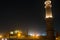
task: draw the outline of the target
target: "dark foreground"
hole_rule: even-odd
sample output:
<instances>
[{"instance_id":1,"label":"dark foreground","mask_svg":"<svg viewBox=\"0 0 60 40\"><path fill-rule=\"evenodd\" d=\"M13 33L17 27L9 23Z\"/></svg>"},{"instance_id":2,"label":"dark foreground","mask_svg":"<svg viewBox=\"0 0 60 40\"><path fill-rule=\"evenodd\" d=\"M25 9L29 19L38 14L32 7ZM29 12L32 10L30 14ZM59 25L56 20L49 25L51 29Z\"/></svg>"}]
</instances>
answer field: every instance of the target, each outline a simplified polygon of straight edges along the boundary
<instances>
[{"instance_id":1,"label":"dark foreground","mask_svg":"<svg viewBox=\"0 0 60 40\"><path fill-rule=\"evenodd\" d=\"M7 39L10 40L41 40L39 39Z\"/></svg>"},{"instance_id":2,"label":"dark foreground","mask_svg":"<svg viewBox=\"0 0 60 40\"><path fill-rule=\"evenodd\" d=\"M4 40L47 40L43 38L44 39L3 39ZM1 40L2 40L2 39L1 39Z\"/></svg>"}]
</instances>

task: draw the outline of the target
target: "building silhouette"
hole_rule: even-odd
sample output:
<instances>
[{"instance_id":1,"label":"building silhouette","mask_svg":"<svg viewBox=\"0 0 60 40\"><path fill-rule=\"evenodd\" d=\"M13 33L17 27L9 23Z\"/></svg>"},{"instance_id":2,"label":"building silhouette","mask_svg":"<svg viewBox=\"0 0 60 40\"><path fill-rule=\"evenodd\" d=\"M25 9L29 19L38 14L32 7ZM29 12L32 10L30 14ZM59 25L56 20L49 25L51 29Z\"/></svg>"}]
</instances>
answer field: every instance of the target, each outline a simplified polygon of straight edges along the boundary
<instances>
[{"instance_id":1,"label":"building silhouette","mask_svg":"<svg viewBox=\"0 0 60 40\"><path fill-rule=\"evenodd\" d=\"M51 0L46 0L44 4L45 4L45 11L46 15L45 16L46 24L46 28L47 36L47 40L55 40L54 32L53 23L53 17L51 8L52 8Z\"/></svg>"}]
</instances>

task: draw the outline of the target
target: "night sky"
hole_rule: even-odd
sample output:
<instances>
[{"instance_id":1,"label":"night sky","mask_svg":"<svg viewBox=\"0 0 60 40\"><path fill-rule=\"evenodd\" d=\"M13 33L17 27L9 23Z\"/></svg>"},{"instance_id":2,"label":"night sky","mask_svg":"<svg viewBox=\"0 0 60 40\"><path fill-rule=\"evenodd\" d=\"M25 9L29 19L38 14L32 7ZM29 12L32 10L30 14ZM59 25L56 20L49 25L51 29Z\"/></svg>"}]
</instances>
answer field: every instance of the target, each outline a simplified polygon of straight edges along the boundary
<instances>
[{"instance_id":1,"label":"night sky","mask_svg":"<svg viewBox=\"0 0 60 40\"><path fill-rule=\"evenodd\" d=\"M29 32L35 31L41 33L45 33L46 29L45 20L44 16L45 16L44 1L46 0L4 0L0 1L0 32L6 32L12 30L19 29L25 31L27 31L28 28ZM52 0L52 6L53 4L52 8L52 12L54 17L54 29L59 32L60 28L60 3L59 5L60 1L58 0L59 1L55 0Z\"/></svg>"}]
</instances>

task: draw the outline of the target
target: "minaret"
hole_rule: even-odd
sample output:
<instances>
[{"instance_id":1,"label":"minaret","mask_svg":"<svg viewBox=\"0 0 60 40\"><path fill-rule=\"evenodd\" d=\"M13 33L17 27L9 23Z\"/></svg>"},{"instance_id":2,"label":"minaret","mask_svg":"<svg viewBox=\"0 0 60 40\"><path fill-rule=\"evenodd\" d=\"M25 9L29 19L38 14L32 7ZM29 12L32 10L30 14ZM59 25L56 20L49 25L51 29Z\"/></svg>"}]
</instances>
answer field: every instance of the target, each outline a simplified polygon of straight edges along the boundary
<instances>
[{"instance_id":1,"label":"minaret","mask_svg":"<svg viewBox=\"0 0 60 40\"><path fill-rule=\"evenodd\" d=\"M55 40L54 32L53 25L53 19L52 12L51 8L52 8L51 0L46 0L44 4L45 4L45 11L46 15L45 16L46 24L46 28L47 36L47 40Z\"/></svg>"}]
</instances>

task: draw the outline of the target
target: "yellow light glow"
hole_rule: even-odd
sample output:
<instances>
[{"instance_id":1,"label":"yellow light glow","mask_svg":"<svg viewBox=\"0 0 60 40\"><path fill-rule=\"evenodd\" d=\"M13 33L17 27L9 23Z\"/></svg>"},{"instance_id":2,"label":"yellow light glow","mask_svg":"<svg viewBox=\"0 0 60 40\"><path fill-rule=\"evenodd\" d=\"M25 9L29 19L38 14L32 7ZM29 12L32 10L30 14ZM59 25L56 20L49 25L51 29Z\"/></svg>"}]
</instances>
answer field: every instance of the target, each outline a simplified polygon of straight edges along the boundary
<instances>
[{"instance_id":1,"label":"yellow light glow","mask_svg":"<svg viewBox=\"0 0 60 40\"><path fill-rule=\"evenodd\" d=\"M0 39L1 38L4 36L0 35Z\"/></svg>"},{"instance_id":2,"label":"yellow light glow","mask_svg":"<svg viewBox=\"0 0 60 40\"><path fill-rule=\"evenodd\" d=\"M58 39L57 37L56 40Z\"/></svg>"},{"instance_id":3,"label":"yellow light glow","mask_svg":"<svg viewBox=\"0 0 60 40\"><path fill-rule=\"evenodd\" d=\"M19 37L21 37L21 34L19 33L16 35Z\"/></svg>"}]
</instances>

